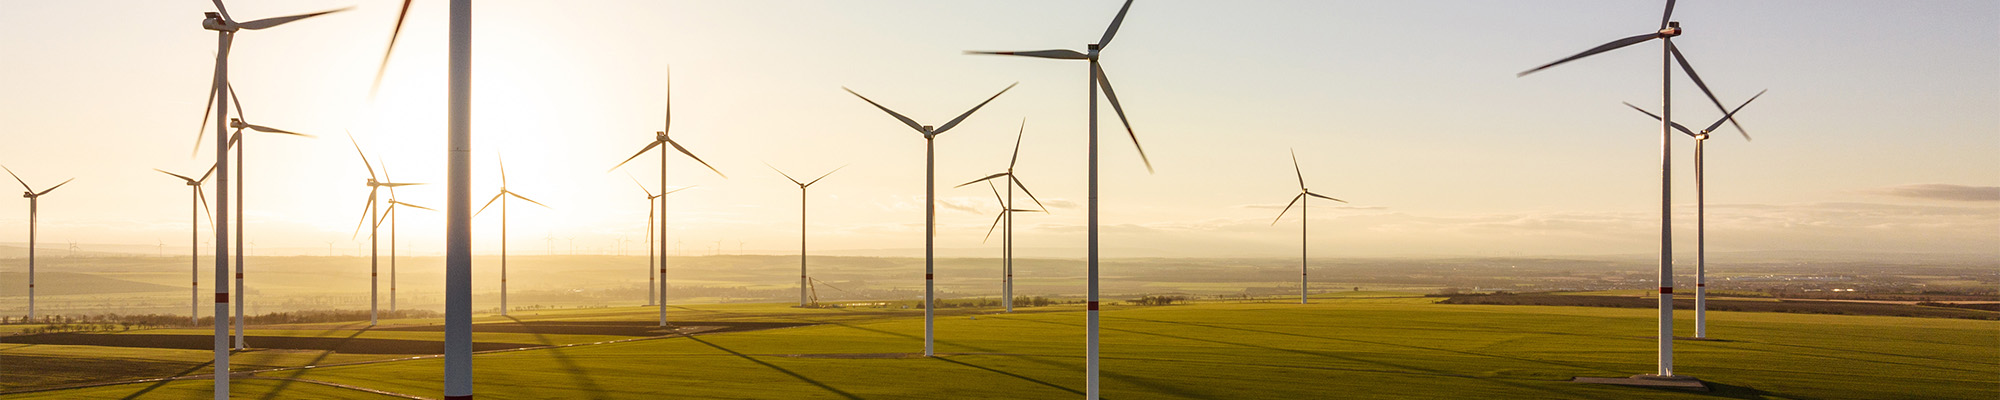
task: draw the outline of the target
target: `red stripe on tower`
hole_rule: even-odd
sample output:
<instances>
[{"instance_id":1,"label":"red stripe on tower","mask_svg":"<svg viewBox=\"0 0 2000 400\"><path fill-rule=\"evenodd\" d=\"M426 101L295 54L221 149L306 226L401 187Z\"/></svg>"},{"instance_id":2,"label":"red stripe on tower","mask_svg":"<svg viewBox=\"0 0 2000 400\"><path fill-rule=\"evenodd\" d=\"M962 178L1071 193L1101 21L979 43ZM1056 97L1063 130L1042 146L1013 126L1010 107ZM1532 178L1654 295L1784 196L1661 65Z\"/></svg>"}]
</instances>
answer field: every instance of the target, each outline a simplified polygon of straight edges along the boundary
<instances>
[{"instance_id":1,"label":"red stripe on tower","mask_svg":"<svg viewBox=\"0 0 2000 400\"><path fill-rule=\"evenodd\" d=\"M215 293L215 303L229 303L229 293Z\"/></svg>"},{"instance_id":2,"label":"red stripe on tower","mask_svg":"<svg viewBox=\"0 0 2000 400\"><path fill-rule=\"evenodd\" d=\"M1659 293L1664 294L1672 294L1673 292L1673 288L1669 287L1661 287Z\"/></svg>"},{"instance_id":3,"label":"red stripe on tower","mask_svg":"<svg viewBox=\"0 0 2000 400\"><path fill-rule=\"evenodd\" d=\"M243 279L243 277L244 277L242 273L236 273L235 276L236 279Z\"/></svg>"},{"instance_id":4,"label":"red stripe on tower","mask_svg":"<svg viewBox=\"0 0 2000 400\"><path fill-rule=\"evenodd\" d=\"M933 274L926 274L926 278L927 280L931 280L934 279Z\"/></svg>"},{"instance_id":5,"label":"red stripe on tower","mask_svg":"<svg viewBox=\"0 0 2000 400\"><path fill-rule=\"evenodd\" d=\"M1698 287L1705 287L1705 283L1695 285Z\"/></svg>"},{"instance_id":6,"label":"red stripe on tower","mask_svg":"<svg viewBox=\"0 0 2000 400\"><path fill-rule=\"evenodd\" d=\"M1099 302L1093 301L1089 301L1091 302L1087 302L1087 309L1092 311L1099 310Z\"/></svg>"}]
</instances>

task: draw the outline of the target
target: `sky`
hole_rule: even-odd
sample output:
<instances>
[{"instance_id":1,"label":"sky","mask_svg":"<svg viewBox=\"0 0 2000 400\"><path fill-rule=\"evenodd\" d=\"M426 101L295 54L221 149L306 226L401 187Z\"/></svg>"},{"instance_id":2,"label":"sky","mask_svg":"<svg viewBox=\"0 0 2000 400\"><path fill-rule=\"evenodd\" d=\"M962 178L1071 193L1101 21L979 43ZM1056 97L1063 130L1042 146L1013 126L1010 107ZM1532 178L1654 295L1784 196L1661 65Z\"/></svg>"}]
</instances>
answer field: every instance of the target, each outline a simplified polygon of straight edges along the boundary
<instances>
[{"instance_id":1,"label":"sky","mask_svg":"<svg viewBox=\"0 0 2000 400\"><path fill-rule=\"evenodd\" d=\"M807 228L814 251L900 255L923 246L923 138L840 88L846 87L926 124L941 124L1010 84L1018 85L936 141L939 248L998 253L998 240L981 242L999 206L982 186L952 187L1004 169L1017 132L1024 132L1018 175L1051 212L1017 215L1016 245L1031 257L1083 257L1085 217L1086 66L1079 62L961 54L966 50L1078 49L1096 40L1119 7L1116 1L879 1L480 1L474 10L474 207L499 191L502 156L511 190L551 206L510 205L512 252L643 252L647 204L633 178L658 192L657 153L607 173L661 131L671 77L675 140L728 175L726 179L677 154L668 160L668 185L697 187L669 196L665 239L686 251L789 253L797 249L800 193L765 162L802 179L847 166L810 190ZM1660 138L1656 123L1619 102L1659 110L1659 46L1649 42L1517 78L1516 73L1611 40L1651 31L1658 24L1660 1L1139 1L1104 56L1103 64L1157 173L1147 172L1107 106L1100 120L1102 239L1107 257L1292 257L1300 249L1298 210L1273 222L1297 188L1289 150L1313 191L1350 202L1311 202L1309 243L1315 257L1643 254L1658 251ZM1978 1L1683 1L1674 15L1686 32L1675 40L1719 98L1731 105L1770 90L1738 116L1754 142L1725 126L1707 145L1707 240L1711 251L1843 251L2000 255L2000 30L2000 2ZM180 181L150 169L196 174L213 163L213 135L194 148L217 42L199 25L207 0L0 2L0 162L38 189L75 177L40 203L43 246L188 245L189 191ZM400 2L388 0L238 1L229 10L240 20L354 6L348 11L236 36L230 74L251 122L316 135L311 139L252 133L246 140L248 241L263 254L354 254L368 237L354 234L368 194L367 173L348 135L398 181L431 183L399 189L400 201L436 208L444 206L446 1L417 0L375 100L367 92ZM1672 145L1676 236L1685 255L1694 240L1693 141L1676 136ZM440 214L411 209L398 224L405 254L436 254L443 246ZM1677 70L1673 84L1677 121L1701 127L1721 116ZM0 201L0 243L26 243L28 203ZM498 214L477 216L474 252L491 255L501 247Z\"/></svg>"}]
</instances>

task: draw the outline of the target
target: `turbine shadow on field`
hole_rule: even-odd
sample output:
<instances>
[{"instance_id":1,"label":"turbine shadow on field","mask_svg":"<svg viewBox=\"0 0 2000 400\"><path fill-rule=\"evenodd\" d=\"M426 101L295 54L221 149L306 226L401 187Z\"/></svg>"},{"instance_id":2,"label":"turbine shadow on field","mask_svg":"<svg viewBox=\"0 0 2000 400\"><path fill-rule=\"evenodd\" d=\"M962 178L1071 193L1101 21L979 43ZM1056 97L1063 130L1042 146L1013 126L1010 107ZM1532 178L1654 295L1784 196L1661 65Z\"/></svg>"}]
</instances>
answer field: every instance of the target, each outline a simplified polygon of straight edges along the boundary
<instances>
[{"instance_id":1,"label":"turbine shadow on field","mask_svg":"<svg viewBox=\"0 0 2000 400\"><path fill-rule=\"evenodd\" d=\"M296 381L288 378L295 377L305 371L304 369L291 370L291 376L286 379L280 379L280 383L274 388L263 396L260 400L270 400L275 399L286 389ZM367 326L354 331L350 334L340 340L333 348L339 348L360 335L369 331L374 326ZM335 352L332 350L324 350L316 358L302 365L308 367L317 365ZM335 332L329 329L328 333Z\"/></svg>"},{"instance_id":2,"label":"turbine shadow on field","mask_svg":"<svg viewBox=\"0 0 2000 400\"><path fill-rule=\"evenodd\" d=\"M1187 322L1179 322L1152 320L1133 318L1117 318L1128 320L1199 327L1214 329L1231 330L1285 336L1291 336L1333 341L1339 341L1431 351L1450 353L1464 355L1495 358L1596 371L1615 374L1620 372L1602 368L1552 361L1448 349L1361 340L1308 335L1302 334L1212 325Z\"/></svg>"},{"instance_id":3,"label":"turbine shadow on field","mask_svg":"<svg viewBox=\"0 0 2000 400\"><path fill-rule=\"evenodd\" d=\"M1736 399L1761 400L1771 399L1778 394L1748 387L1723 384L1711 381L1703 381L1712 390L1708 392L1689 392L1684 390L1668 389L1646 389L1652 391L1681 394L1695 393L1708 396ZM1819 398L1805 397L1794 395L1782 395L1774 398L1793 400L1819 400Z\"/></svg>"},{"instance_id":4,"label":"turbine shadow on field","mask_svg":"<svg viewBox=\"0 0 2000 400\"><path fill-rule=\"evenodd\" d=\"M1464 378L1510 386L1521 389L1535 390L1559 395L1568 393L1557 390L1498 379L1470 375L1376 360L1370 360L1339 355L1334 353L1285 348L1182 336L1117 328L1099 327L1105 330L1191 341L1252 348L1314 356L1364 364L1370 364L1405 371L1415 371L1428 375L1442 377ZM1026 321L1076 327L1080 325L1049 321L1023 320ZM1131 318L1112 318L1131 320ZM1399 372L1397 371L1377 371L1381 372Z\"/></svg>"},{"instance_id":5,"label":"turbine shadow on field","mask_svg":"<svg viewBox=\"0 0 2000 400\"><path fill-rule=\"evenodd\" d=\"M1152 379L1100 370L1100 374L1125 382L1144 387L1157 392L1187 394L1193 391L1188 388L1176 387ZM906 338L914 340L922 340L920 336L858 326L836 322L830 322L826 324L847 328ZM1030 357L1014 356L1020 359L1052 367L1081 370L1074 364L1067 364L1046 359L1046 357ZM937 339L936 344L961 347L985 353L1005 354L995 349L987 348L957 342ZM1036 322L1040 321L1014 319L997 316L990 317L1010 320ZM1075 325L1058 324L1058 325L1075 326Z\"/></svg>"},{"instance_id":6,"label":"turbine shadow on field","mask_svg":"<svg viewBox=\"0 0 2000 400\"><path fill-rule=\"evenodd\" d=\"M569 356L566 348L551 348L545 350L560 366L576 385L586 393L590 393L592 398L599 399L606 398L604 389ZM534 327L513 316L502 316L520 326L526 332L531 333L542 346L556 346L557 344L542 332Z\"/></svg>"},{"instance_id":7,"label":"turbine shadow on field","mask_svg":"<svg viewBox=\"0 0 2000 400\"><path fill-rule=\"evenodd\" d=\"M936 359L960 365L979 369L1023 380L1061 390L1078 395L1086 395L1086 393L1067 387L1025 376L992 368L955 360L945 357L936 357Z\"/></svg>"},{"instance_id":8,"label":"turbine shadow on field","mask_svg":"<svg viewBox=\"0 0 2000 400\"><path fill-rule=\"evenodd\" d=\"M212 365L214 361L210 361L201 363L175 374L170 377L159 380L145 388L126 396L121 400L131 400L140 398L144 395L163 386L176 380L172 377L178 377L185 376L193 372Z\"/></svg>"},{"instance_id":9,"label":"turbine shadow on field","mask_svg":"<svg viewBox=\"0 0 2000 400\"><path fill-rule=\"evenodd\" d=\"M691 340L728 353L735 356L771 369L838 395L848 399L859 400L862 398L838 389L790 370L715 344L701 339L697 336L686 336Z\"/></svg>"}]
</instances>

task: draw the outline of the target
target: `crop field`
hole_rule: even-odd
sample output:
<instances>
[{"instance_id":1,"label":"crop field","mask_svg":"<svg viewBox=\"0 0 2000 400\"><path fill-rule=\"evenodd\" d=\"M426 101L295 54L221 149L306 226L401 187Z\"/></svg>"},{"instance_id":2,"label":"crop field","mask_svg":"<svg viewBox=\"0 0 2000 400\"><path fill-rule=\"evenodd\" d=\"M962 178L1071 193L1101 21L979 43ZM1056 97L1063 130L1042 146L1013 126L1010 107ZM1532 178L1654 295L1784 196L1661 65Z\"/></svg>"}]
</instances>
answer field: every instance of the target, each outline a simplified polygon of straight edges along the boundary
<instances>
[{"instance_id":1,"label":"crop field","mask_svg":"<svg viewBox=\"0 0 2000 400\"><path fill-rule=\"evenodd\" d=\"M1308 305L1273 302L1203 302L1185 305L1108 307L1104 315L1103 373L1107 398L1501 398L1992 399L2000 392L2000 322L1986 320L1739 312L1711 312L1711 340L1677 342L1677 373L1704 379L1714 391L1704 393L1573 383L1573 377L1619 377L1653 371L1653 310L1521 305L1455 305L1402 292L1327 293ZM771 303L671 306L669 317L688 337L653 328L656 308L630 307L546 311L479 318L474 341L490 346L474 360L480 398L937 398L1068 398L1082 392L1082 315L1075 306L1033 307L1007 315L984 309L940 309L937 357L921 358L921 309L799 309ZM251 330L250 344L295 345L321 342L273 340L284 337L334 340L332 349L254 349L234 356L238 398L366 398L384 393L438 398L442 365L421 348L369 351L360 344L434 343L442 335L437 320L390 320L372 329L363 324L268 326ZM8 394L7 398L199 398L207 396L207 350L157 347L160 335L206 336L201 329L163 329L88 336L133 336L130 343L0 344L7 390L175 376L187 379ZM1681 327L1691 332L1691 314L1684 314Z\"/></svg>"}]
</instances>

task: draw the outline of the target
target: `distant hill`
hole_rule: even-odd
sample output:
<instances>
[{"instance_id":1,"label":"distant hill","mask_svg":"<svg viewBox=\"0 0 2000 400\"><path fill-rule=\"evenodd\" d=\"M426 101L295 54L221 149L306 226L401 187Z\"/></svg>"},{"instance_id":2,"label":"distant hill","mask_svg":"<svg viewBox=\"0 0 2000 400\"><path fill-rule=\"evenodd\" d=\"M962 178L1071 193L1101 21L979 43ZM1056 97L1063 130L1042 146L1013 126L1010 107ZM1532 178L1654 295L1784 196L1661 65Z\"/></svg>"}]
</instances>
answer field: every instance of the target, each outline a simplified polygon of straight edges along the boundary
<instances>
[{"instance_id":1,"label":"distant hill","mask_svg":"<svg viewBox=\"0 0 2000 400\"><path fill-rule=\"evenodd\" d=\"M36 274L37 296L50 295L106 294L160 292L187 291L187 287L178 287L110 278L96 275L64 272L41 271ZM26 296L27 288L25 284L28 277L25 272L0 272L0 282L7 282L0 286L0 296Z\"/></svg>"}]
</instances>

